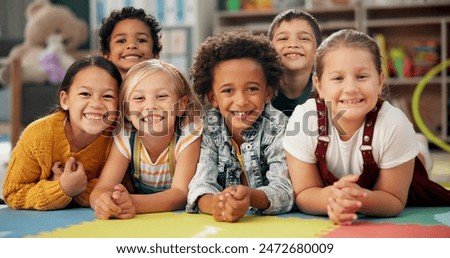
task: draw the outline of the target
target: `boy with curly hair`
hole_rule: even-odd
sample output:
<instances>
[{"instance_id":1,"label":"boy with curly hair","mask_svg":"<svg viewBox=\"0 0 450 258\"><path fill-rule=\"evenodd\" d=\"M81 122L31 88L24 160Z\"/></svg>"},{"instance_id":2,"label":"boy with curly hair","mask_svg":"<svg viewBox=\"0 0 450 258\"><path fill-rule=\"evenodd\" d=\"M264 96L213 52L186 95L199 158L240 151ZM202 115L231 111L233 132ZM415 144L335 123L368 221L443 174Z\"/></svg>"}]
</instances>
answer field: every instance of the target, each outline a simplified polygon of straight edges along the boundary
<instances>
[{"instance_id":1,"label":"boy with curly hair","mask_svg":"<svg viewBox=\"0 0 450 258\"><path fill-rule=\"evenodd\" d=\"M154 16L145 13L143 9L138 9L131 7L124 7L120 10L115 10L111 12L110 16L104 19L101 27L98 32L100 49L103 56L111 61L117 66L123 77L130 68L135 64L145 60L154 58L158 59L162 48L160 32L162 28Z\"/></svg>"},{"instance_id":2,"label":"boy with curly hair","mask_svg":"<svg viewBox=\"0 0 450 258\"><path fill-rule=\"evenodd\" d=\"M270 102L278 90L283 71L276 51L266 36L255 35L250 32L236 31L211 36L199 47L195 61L191 69L194 90L204 103L206 98L214 108L205 113L200 159L195 175L189 186L188 201L186 211L193 213L199 212L212 214L216 221L235 222L249 212L259 214L278 214L290 211L293 204L293 190L288 175L287 167L281 139L288 119L283 113L273 108Z\"/></svg>"}]
</instances>

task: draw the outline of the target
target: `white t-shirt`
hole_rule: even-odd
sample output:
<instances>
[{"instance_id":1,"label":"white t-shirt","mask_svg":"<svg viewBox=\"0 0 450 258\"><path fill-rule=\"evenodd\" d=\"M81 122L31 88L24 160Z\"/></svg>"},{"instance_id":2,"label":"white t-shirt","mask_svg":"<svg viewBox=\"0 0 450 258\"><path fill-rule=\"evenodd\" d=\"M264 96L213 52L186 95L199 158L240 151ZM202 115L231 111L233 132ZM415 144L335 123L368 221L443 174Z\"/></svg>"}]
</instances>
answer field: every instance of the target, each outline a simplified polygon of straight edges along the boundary
<instances>
[{"instance_id":1,"label":"white t-shirt","mask_svg":"<svg viewBox=\"0 0 450 258\"><path fill-rule=\"evenodd\" d=\"M169 151L169 147L167 147L153 163L146 149L141 141L142 147L141 145L140 170L142 183L154 189L158 189L162 190L171 188L172 178L170 172ZM174 152L173 157L175 162L182 151L199 137L201 136L203 127L202 123L198 118L195 122L183 127L174 147ZM120 134L114 137L114 141L121 154L129 160L131 160L130 131L121 130ZM136 136L134 146L136 147L137 138ZM137 154L135 150L134 155Z\"/></svg>"},{"instance_id":2,"label":"white t-shirt","mask_svg":"<svg viewBox=\"0 0 450 258\"><path fill-rule=\"evenodd\" d=\"M372 151L375 162L382 169L387 169L395 167L417 156L419 151L413 126L401 110L384 101L383 105L379 111L376 123L374 129L372 144ZM297 106L289 120L283 141L283 145L286 151L294 157L306 163L316 163L315 151L318 141L318 130L317 111L315 99L310 99L302 105ZM361 175L363 168L363 160L360 148L362 141L364 124L362 125L349 141L342 141L337 130L334 126L330 126L329 131L330 142L327 149L326 158L328 168L338 179L348 174ZM328 124L332 125L330 113L328 115Z\"/></svg>"}]
</instances>

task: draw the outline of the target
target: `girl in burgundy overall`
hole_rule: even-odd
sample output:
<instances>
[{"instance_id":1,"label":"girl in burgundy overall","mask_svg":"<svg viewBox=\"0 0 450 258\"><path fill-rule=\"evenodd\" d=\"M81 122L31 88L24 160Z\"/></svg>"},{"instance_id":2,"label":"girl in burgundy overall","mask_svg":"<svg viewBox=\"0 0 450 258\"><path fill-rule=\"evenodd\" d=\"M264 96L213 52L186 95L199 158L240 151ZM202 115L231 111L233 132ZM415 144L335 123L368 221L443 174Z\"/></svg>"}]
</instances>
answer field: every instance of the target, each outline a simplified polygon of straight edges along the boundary
<instances>
[{"instance_id":1,"label":"girl in burgundy overall","mask_svg":"<svg viewBox=\"0 0 450 258\"><path fill-rule=\"evenodd\" d=\"M300 211L310 214L327 214L335 224L350 225L356 219L358 213L370 216L388 217L400 214L406 206L450 206L450 192L436 183L429 180L426 170L417 156L419 151L413 127L403 112L380 98L384 81L384 75L381 70L381 58L379 49L375 41L366 34L352 30L341 30L331 35L319 46L316 57L316 73L313 80L318 94L318 98L308 100L305 104L297 106L287 126L283 145L287 153L287 160L290 176L293 184L296 204Z\"/></svg>"}]
</instances>

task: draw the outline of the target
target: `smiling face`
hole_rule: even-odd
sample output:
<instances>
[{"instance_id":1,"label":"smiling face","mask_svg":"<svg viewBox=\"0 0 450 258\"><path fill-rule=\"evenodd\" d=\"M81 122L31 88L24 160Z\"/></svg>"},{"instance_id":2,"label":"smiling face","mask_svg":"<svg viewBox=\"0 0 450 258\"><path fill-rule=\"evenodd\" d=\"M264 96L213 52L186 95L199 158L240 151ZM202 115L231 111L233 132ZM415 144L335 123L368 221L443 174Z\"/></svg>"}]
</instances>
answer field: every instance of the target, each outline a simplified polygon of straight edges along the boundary
<instances>
[{"instance_id":1,"label":"smiling face","mask_svg":"<svg viewBox=\"0 0 450 258\"><path fill-rule=\"evenodd\" d=\"M242 59L234 59L222 62L214 68L214 78L212 90L209 95L209 101L213 106L218 108L225 119L228 130L233 133L233 138L242 136L243 131L251 127L261 114L264 108L265 104L271 100L272 94L271 88L267 86L265 76L261 65L250 59L246 58Z\"/></svg>"},{"instance_id":2,"label":"smiling face","mask_svg":"<svg viewBox=\"0 0 450 258\"><path fill-rule=\"evenodd\" d=\"M328 52L323 58L323 72L320 78L315 77L314 81L321 98L332 103L331 110L334 118L341 110L345 111L340 121L345 124L340 124L344 127L351 124L353 128L358 128L364 121L366 114L374 108L381 93L384 80L384 75L378 72L373 61L372 54L366 49L343 47L342 46Z\"/></svg>"},{"instance_id":3,"label":"smiling face","mask_svg":"<svg viewBox=\"0 0 450 258\"><path fill-rule=\"evenodd\" d=\"M282 22L278 28L274 32L272 41L278 53L280 54L282 63L285 69L293 71L300 71L311 72L314 64L314 55L315 55L317 46L314 31L306 20L294 19L295 20Z\"/></svg>"},{"instance_id":4,"label":"smiling face","mask_svg":"<svg viewBox=\"0 0 450 258\"><path fill-rule=\"evenodd\" d=\"M68 92L61 90L60 97L60 103L62 107L68 111L71 130L75 136L90 135L97 135L110 126L115 121L115 117L118 107L118 90L119 86L114 78L107 72L103 69L94 66L90 66L78 72L75 76Z\"/></svg>"},{"instance_id":5,"label":"smiling face","mask_svg":"<svg viewBox=\"0 0 450 258\"><path fill-rule=\"evenodd\" d=\"M147 135L156 136L164 136L173 135L176 119L176 117L182 114L186 107L186 97L180 98L175 91L176 87L172 78L166 72L159 70L144 77L131 91L127 99L129 106L128 119L138 131L143 132Z\"/></svg>"},{"instance_id":6,"label":"smiling face","mask_svg":"<svg viewBox=\"0 0 450 258\"><path fill-rule=\"evenodd\" d=\"M130 68L135 64L144 60L150 59L154 57L152 50L153 48L153 42L149 27L143 22L137 19L124 19L116 24L111 36L110 45L110 53L104 56L116 65L123 77Z\"/></svg>"}]
</instances>

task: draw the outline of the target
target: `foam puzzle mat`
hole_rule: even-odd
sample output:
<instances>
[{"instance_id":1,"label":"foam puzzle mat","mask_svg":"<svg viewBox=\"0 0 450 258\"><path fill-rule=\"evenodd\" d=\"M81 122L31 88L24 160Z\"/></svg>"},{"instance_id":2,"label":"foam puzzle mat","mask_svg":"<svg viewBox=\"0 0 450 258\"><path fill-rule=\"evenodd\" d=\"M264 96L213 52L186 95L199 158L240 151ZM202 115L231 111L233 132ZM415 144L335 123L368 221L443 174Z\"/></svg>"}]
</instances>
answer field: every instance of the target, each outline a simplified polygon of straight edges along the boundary
<instances>
[{"instance_id":1,"label":"foam puzzle mat","mask_svg":"<svg viewBox=\"0 0 450 258\"><path fill-rule=\"evenodd\" d=\"M370 238L416 238L450 238L450 207L424 208L408 208L399 216L392 218L376 218L362 217L354 225L348 226L335 225L325 216L311 216L296 212L275 216L258 216L248 215L236 223L227 223L215 222L211 215L199 214L189 214L181 211L150 214L141 214L130 220L97 220L92 210L88 208L77 208L54 211L13 210L5 206L0 209L0 237L7 238L20 238L24 237L39 238L203 238L207 237L216 238Z\"/></svg>"}]
</instances>

